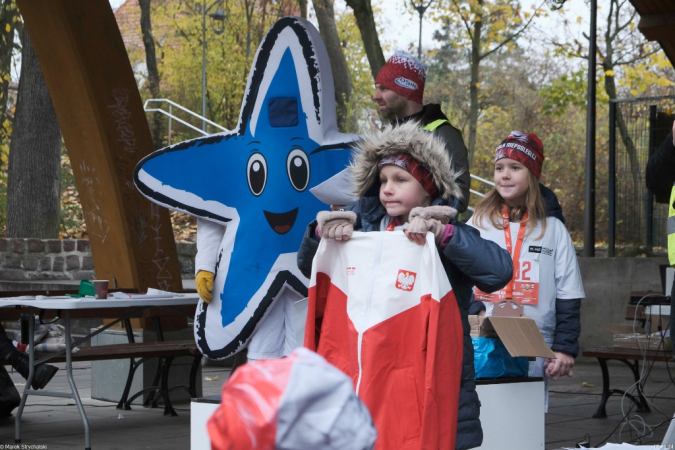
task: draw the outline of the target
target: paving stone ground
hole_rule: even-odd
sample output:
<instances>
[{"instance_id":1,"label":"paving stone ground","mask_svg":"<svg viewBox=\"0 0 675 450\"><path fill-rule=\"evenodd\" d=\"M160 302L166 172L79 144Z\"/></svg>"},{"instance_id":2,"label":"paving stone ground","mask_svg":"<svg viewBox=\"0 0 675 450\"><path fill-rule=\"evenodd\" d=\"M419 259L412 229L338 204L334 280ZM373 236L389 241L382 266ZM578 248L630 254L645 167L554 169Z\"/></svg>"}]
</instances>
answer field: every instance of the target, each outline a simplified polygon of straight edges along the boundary
<instances>
[{"instance_id":1,"label":"paving stone ground","mask_svg":"<svg viewBox=\"0 0 675 450\"><path fill-rule=\"evenodd\" d=\"M576 443L589 440L592 447L600 446L604 443L640 442L644 445L661 443L675 409L675 389L671 375L675 375L675 364L657 363L648 375L645 391L652 409L651 413L636 413L630 402L614 394L607 405L608 419L592 419L599 402L602 383L600 368L595 360L578 360L574 377L567 377L551 384L549 402L549 412L546 417L546 450L557 450L563 448L574 448ZM74 365L75 381L81 395L89 421L92 449L103 450L153 449L172 450L185 450L190 448L190 405L186 403L176 405L179 417L164 417L162 409L151 409L135 406L130 412L115 409L116 404L91 399L91 363L81 362ZM76 407L72 399L39 397L29 397L21 427L23 448L55 450L84 448L84 430ZM229 375L229 369L217 366L204 366L202 371L204 396L218 395L223 383ZM630 391L633 376L624 364L609 362L614 387ZM7 448L14 448L14 417L0 421L0 444ZM50 390L67 391L66 370L60 370L48 386ZM17 373L10 373L19 390L23 390L24 380ZM512 450L507 442L501 450Z\"/></svg>"}]
</instances>

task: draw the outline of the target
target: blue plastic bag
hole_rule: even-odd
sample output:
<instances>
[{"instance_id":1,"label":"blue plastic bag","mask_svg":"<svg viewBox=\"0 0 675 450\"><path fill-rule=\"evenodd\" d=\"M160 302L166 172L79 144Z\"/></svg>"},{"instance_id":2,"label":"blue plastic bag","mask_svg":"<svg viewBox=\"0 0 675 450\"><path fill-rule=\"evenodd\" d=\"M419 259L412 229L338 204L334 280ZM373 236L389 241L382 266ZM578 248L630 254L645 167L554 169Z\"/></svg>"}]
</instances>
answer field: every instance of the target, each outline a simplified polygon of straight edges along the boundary
<instances>
[{"instance_id":1,"label":"blue plastic bag","mask_svg":"<svg viewBox=\"0 0 675 450\"><path fill-rule=\"evenodd\" d=\"M474 364L476 375L476 379L495 378L503 378L526 377L528 373L529 362L527 357L512 357L500 339L482 337L476 338L472 337L474 352Z\"/></svg>"}]
</instances>

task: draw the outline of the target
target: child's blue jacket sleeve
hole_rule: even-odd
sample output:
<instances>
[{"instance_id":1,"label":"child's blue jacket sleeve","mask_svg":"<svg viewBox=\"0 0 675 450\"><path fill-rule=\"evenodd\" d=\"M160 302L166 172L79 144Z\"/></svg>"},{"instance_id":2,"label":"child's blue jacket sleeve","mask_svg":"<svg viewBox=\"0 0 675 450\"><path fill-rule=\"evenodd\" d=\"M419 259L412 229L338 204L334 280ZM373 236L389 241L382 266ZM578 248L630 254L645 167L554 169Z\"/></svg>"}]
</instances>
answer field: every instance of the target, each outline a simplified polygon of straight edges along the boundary
<instances>
[{"instance_id":1,"label":"child's blue jacket sleeve","mask_svg":"<svg viewBox=\"0 0 675 450\"><path fill-rule=\"evenodd\" d=\"M556 299L556 325L553 343L551 347L553 351L565 353L577 358L579 351L579 343L578 339L581 331L580 314L581 299Z\"/></svg>"},{"instance_id":2,"label":"child's blue jacket sleeve","mask_svg":"<svg viewBox=\"0 0 675 450\"><path fill-rule=\"evenodd\" d=\"M471 283L483 291L489 293L496 291L504 287L511 280L513 272L513 264L509 253L494 242L481 238L480 233L475 229L463 223L455 223L453 236L443 250L443 256L471 281Z\"/></svg>"}]
</instances>

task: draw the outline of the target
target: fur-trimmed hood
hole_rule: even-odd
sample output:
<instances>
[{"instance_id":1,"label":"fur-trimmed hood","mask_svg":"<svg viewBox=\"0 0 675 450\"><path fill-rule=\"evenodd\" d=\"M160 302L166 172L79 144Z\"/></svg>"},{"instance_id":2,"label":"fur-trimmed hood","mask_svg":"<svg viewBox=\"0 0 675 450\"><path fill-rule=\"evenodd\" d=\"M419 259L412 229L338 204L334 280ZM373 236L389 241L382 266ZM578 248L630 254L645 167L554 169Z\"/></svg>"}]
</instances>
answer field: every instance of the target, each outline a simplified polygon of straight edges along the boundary
<instances>
[{"instance_id":1,"label":"fur-trimmed hood","mask_svg":"<svg viewBox=\"0 0 675 450\"><path fill-rule=\"evenodd\" d=\"M459 174L452 167L450 158L443 142L428 131L423 130L418 122L408 122L395 126L388 125L381 131L365 135L362 139L354 144L354 151L350 167L352 174L352 182L355 195L359 198L365 196L374 185L379 185L379 172L378 163L383 157L406 153L424 165L432 175L435 183L440 192L439 196L448 202L451 197L461 198L461 191L455 179Z\"/></svg>"}]
</instances>

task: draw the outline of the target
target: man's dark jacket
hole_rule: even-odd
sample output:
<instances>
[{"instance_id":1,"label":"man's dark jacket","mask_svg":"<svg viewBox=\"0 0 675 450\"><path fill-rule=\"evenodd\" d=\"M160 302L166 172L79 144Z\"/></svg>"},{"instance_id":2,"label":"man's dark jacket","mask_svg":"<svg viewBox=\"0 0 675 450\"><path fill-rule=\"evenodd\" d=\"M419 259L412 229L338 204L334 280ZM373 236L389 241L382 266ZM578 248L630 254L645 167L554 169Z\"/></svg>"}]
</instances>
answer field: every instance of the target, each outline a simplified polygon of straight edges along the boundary
<instances>
[{"instance_id":1,"label":"man's dark jacket","mask_svg":"<svg viewBox=\"0 0 675 450\"><path fill-rule=\"evenodd\" d=\"M675 182L675 146L673 143L673 134L671 132L659 148L648 160L646 170L646 186L659 198L663 198L669 201L671 191ZM671 311L670 328L671 336L675 335L675 308L671 307ZM673 304L672 298L675 298L675 279L670 289L671 289L671 304Z\"/></svg>"}]
</instances>

